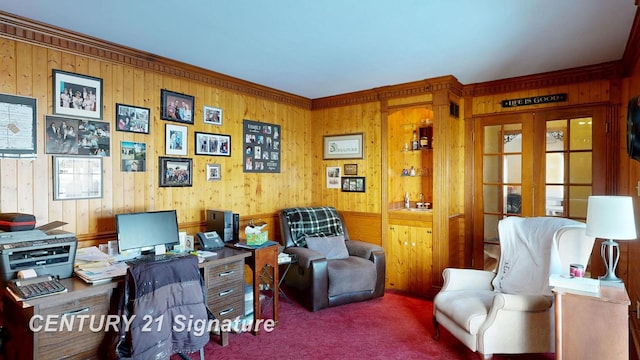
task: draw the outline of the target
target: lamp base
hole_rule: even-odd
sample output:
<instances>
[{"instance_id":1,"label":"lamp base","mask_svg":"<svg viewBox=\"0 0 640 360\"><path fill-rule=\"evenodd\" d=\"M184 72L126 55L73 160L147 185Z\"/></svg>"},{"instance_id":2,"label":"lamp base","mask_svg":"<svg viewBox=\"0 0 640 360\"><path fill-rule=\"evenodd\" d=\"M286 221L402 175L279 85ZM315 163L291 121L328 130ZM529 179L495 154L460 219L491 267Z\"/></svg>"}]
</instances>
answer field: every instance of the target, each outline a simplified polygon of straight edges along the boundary
<instances>
[{"instance_id":1,"label":"lamp base","mask_svg":"<svg viewBox=\"0 0 640 360\"><path fill-rule=\"evenodd\" d=\"M614 282L622 282L622 280L615 275L615 271L619 260L620 254L619 247L617 243L611 239L609 239L601 243L601 255L604 263L606 267L606 272L604 276L599 276L599 281Z\"/></svg>"}]
</instances>

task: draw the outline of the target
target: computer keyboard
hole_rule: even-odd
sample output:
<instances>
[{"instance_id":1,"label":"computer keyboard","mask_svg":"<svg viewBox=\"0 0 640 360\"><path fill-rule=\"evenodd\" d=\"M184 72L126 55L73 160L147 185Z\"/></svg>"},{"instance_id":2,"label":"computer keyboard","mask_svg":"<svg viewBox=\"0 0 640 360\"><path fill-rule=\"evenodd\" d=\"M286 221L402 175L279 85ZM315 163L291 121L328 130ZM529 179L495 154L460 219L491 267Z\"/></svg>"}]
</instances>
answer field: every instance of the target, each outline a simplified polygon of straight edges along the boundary
<instances>
[{"instance_id":1,"label":"computer keyboard","mask_svg":"<svg viewBox=\"0 0 640 360\"><path fill-rule=\"evenodd\" d=\"M31 299L49 295L66 291L66 288L57 278L50 275L46 275L27 279L18 279L10 280L7 285L12 292L21 299Z\"/></svg>"},{"instance_id":2,"label":"computer keyboard","mask_svg":"<svg viewBox=\"0 0 640 360\"><path fill-rule=\"evenodd\" d=\"M179 258L190 255L191 254L185 253L165 253L161 254L151 254L141 255L132 259L124 260L129 265L135 265L153 262L160 262L173 260Z\"/></svg>"}]
</instances>

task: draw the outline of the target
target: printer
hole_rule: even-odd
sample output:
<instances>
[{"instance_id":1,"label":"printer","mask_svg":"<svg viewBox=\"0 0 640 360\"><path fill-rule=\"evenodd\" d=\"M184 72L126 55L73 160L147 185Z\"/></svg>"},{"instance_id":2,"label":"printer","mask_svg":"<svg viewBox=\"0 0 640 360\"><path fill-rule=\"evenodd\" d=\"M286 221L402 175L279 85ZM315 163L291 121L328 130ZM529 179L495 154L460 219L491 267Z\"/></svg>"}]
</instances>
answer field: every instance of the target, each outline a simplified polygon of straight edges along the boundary
<instances>
[{"instance_id":1,"label":"printer","mask_svg":"<svg viewBox=\"0 0 640 360\"><path fill-rule=\"evenodd\" d=\"M4 287L7 281L16 278L19 271L31 269L35 270L38 276L49 274L61 278L66 278L72 276L78 240L74 234L60 230L53 230L45 231L38 229L20 231L0 232L0 286Z\"/></svg>"}]
</instances>

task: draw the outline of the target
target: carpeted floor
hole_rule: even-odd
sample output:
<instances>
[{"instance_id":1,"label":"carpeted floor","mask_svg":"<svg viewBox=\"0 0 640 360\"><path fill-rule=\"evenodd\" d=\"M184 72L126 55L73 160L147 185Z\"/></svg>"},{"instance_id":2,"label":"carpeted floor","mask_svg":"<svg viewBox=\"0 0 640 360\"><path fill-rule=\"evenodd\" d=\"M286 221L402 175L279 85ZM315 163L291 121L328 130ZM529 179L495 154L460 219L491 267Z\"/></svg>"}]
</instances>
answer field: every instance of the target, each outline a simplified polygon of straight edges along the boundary
<instances>
[{"instance_id":1,"label":"carpeted floor","mask_svg":"<svg viewBox=\"0 0 640 360\"><path fill-rule=\"evenodd\" d=\"M249 333L229 333L229 346L220 347L218 336L213 335L205 350L206 359L405 359L440 359L444 360L465 359L478 359L478 356L470 351L443 329L440 341L433 341L432 303L426 300L405 296L399 293L387 292L383 298L326 309L311 313L296 303L280 301L280 316L279 323L272 332L262 332L256 336ZM548 360L556 358L553 354L530 354L513 356L494 356L495 360L515 359L522 360L543 359ZM192 359L198 359L197 354L191 354Z\"/></svg>"}]
</instances>

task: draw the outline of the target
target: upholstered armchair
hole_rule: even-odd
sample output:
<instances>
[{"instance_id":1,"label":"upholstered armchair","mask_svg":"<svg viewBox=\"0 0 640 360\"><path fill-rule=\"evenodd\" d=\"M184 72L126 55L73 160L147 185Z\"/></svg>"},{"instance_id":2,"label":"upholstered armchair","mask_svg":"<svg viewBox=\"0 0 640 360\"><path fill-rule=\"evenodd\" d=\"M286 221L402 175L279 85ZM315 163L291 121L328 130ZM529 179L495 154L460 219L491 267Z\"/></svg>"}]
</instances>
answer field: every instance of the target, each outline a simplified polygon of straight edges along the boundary
<instances>
[{"instance_id":1,"label":"upholstered armchair","mask_svg":"<svg viewBox=\"0 0 640 360\"><path fill-rule=\"evenodd\" d=\"M531 218L507 217L498 223L501 254L497 273L481 270L448 268L443 271L444 286L434 299L433 321L435 329L434 339L439 339L439 325L443 327L470 349L485 359L490 359L493 354L545 353L555 352L555 336L553 298L548 282L549 275L568 273L569 263L580 263L586 267L595 238L585 236L585 224L576 221L554 217L539 217Z\"/></svg>"},{"instance_id":2,"label":"upholstered armchair","mask_svg":"<svg viewBox=\"0 0 640 360\"><path fill-rule=\"evenodd\" d=\"M286 287L291 295L308 309L314 311L353 302L371 299L383 296L385 287L385 253L380 246L361 241L350 239L343 217L332 207L299 207L282 210L279 216L284 252L296 255L298 260L289 270L284 279Z\"/></svg>"}]
</instances>

